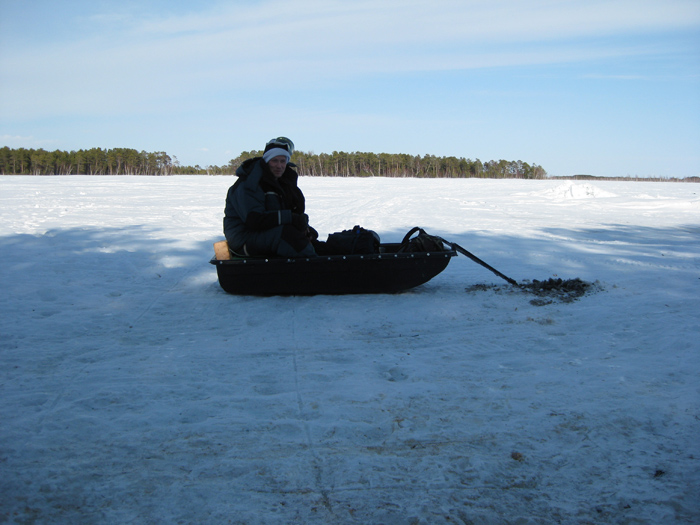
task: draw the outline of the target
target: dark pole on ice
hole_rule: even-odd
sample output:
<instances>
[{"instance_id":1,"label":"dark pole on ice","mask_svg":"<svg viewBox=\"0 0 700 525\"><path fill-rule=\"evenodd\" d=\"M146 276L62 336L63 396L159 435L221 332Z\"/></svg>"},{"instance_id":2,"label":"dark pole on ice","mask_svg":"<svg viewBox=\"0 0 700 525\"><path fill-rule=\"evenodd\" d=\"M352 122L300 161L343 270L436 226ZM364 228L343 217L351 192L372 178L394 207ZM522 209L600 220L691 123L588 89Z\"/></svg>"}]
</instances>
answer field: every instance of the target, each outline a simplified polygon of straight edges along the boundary
<instances>
[{"instance_id":1,"label":"dark pole on ice","mask_svg":"<svg viewBox=\"0 0 700 525\"><path fill-rule=\"evenodd\" d=\"M439 240L448 245L454 250L466 256L475 262L479 264L493 272L493 273L507 281L509 283L515 286L520 286L515 280L511 278L506 276L477 257L469 252L465 249L457 244L446 240L440 237L437 237Z\"/></svg>"}]
</instances>

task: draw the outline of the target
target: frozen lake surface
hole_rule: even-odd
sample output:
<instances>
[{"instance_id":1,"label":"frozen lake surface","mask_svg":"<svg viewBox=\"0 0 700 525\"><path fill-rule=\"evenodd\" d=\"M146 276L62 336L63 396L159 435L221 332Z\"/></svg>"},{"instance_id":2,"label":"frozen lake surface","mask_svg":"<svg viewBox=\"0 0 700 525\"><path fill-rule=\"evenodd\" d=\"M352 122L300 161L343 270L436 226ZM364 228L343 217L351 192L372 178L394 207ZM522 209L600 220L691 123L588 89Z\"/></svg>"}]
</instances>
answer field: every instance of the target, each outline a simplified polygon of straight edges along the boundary
<instances>
[{"instance_id":1,"label":"frozen lake surface","mask_svg":"<svg viewBox=\"0 0 700 525\"><path fill-rule=\"evenodd\" d=\"M580 278L596 285L576 302L536 301L461 255L433 280L404 294L262 298L226 295L218 286L215 268L208 264L221 231L225 194L234 177L2 177L0 190L0 523L395 523L698 523L700 512L700 185L687 183L301 178L311 222L323 236L359 224L379 233L383 241L398 241L414 225L456 242L516 281Z\"/></svg>"}]
</instances>

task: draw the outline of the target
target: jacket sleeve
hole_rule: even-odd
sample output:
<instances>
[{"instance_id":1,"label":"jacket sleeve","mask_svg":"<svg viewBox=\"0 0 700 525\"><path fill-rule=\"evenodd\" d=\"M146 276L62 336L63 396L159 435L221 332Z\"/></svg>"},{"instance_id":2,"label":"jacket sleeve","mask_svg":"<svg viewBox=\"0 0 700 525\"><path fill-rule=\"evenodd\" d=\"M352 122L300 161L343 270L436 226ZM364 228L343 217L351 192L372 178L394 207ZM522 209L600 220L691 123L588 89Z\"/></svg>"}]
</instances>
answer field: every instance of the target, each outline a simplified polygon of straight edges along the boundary
<instances>
[{"instance_id":1,"label":"jacket sleeve","mask_svg":"<svg viewBox=\"0 0 700 525\"><path fill-rule=\"evenodd\" d=\"M265 203L265 194L259 185L259 181L262 174L261 170L253 173L229 195L230 204L226 204L228 209L237 215L247 228L253 231L263 231L284 224L290 224L292 220L291 210L267 210Z\"/></svg>"},{"instance_id":2,"label":"jacket sleeve","mask_svg":"<svg viewBox=\"0 0 700 525\"><path fill-rule=\"evenodd\" d=\"M253 231L260 231L270 229L283 224L287 224L291 223L291 210L279 210L277 211L266 211L264 212L250 211L247 215L245 222L246 227Z\"/></svg>"}]
</instances>

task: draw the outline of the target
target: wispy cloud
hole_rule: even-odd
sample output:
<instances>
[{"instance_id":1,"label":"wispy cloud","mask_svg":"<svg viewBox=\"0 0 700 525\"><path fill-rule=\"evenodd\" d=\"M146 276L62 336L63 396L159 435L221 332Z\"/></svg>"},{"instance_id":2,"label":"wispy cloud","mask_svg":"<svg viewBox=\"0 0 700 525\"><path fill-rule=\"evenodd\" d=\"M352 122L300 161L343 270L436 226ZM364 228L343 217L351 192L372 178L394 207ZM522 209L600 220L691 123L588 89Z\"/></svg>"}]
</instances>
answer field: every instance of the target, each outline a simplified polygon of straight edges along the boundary
<instances>
[{"instance_id":1,"label":"wispy cloud","mask_svg":"<svg viewBox=\"0 0 700 525\"><path fill-rule=\"evenodd\" d=\"M160 111L196 91L201 96L218 91L261 88L283 83L287 86L360 78L364 75L573 62L648 53L649 48L619 40L622 35L638 35L700 27L700 3L695 0L621 0L519 1L515 0L353 1L305 0L293 3L277 0L260 2L210 5L201 11L182 14L151 14L135 17L117 7L91 16L89 36L53 43L44 41L30 47L5 49L0 56L0 113L10 117L91 112L114 113L128 106L134 112Z\"/></svg>"},{"instance_id":2,"label":"wispy cloud","mask_svg":"<svg viewBox=\"0 0 700 525\"><path fill-rule=\"evenodd\" d=\"M33 136L25 136L5 134L0 135L0 145L11 147L21 147L44 148L49 147L55 143L55 140L41 140L37 139Z\"/></svg>"},{"instance_id":3,"label":"wispy cloud","mask_svg":"<svg viewBox=\"0 0 700 525\"><path fill-rule=\"evenodd\" d=\"M594 74L587 74L582 76L582 78L595 79L602 79L606 80L608 79L617 80L629 80L633 81L647 79L648 77L644 75L616 75Z\"/></svg>"}]
</instances>

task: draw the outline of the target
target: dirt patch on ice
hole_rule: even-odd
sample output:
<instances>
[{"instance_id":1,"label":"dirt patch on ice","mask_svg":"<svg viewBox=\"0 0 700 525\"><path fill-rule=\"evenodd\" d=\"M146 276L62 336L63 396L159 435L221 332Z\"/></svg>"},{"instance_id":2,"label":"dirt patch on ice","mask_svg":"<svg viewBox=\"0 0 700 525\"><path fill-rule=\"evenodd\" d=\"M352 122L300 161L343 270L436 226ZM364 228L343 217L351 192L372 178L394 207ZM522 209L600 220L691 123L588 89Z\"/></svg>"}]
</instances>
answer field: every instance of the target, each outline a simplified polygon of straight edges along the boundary
<instances>
[{"instance_id":1,"label":"dirt patch on ice","mask_svg":"<svg viewBox=\"0 0 700 525\"><path fill-rule=\"evenodd\" d=\"M570 303L578 299L587 294L593 293L601 289L599 282L591 283L577 278L565 280L560 278L550 278L543 281L538 280L526 281L521 282L518 286L477 284L466 288L468 293L490 290L499 293L507 292L510 293L519 293L523 292L537 296L529 302L536 306L542 306L556 302Z\"/></svg>"},{"instance_id":2,"label":"dirt patch on ice","mask_svg":"<svg viewBox=\"0 0 700 525\"><path fill-rule=\"evenodd\" d=\"M560 278L550 278L544 281L535 280L521 284L520 288L537 296L537 298L530 301L533 305L539 306L556 301L565 302L572 302L593 291L597 288L597 284L584 281L579 278L564 280Z\"/></svg>"}]
</instances>

